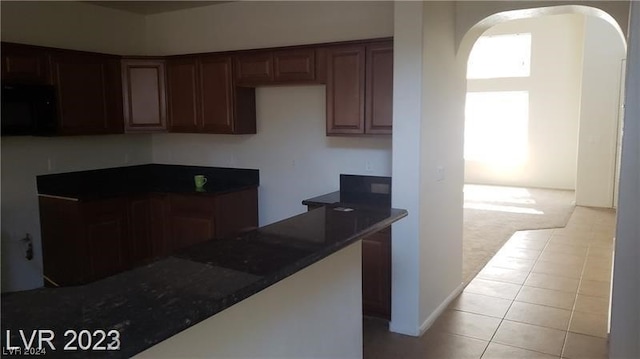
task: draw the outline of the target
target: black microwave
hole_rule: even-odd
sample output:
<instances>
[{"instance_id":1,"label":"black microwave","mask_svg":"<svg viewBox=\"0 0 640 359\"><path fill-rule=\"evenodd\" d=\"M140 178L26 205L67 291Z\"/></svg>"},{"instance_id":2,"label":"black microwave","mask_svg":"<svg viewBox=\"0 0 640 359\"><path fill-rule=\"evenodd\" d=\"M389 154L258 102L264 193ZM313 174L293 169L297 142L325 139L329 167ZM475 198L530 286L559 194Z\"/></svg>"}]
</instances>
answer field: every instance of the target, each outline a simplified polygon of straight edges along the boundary
<instances>
[{"instance_id":1,"label":"black microwave","mask_svg":"<svg viewBox=\"0 0 640 359\"><path fill-rule=\"evenodd\" d=\"M57 115L55 90L53 86L47 85L15 85L3 84L1 94L1 115L0 119L2 136L13 135L51 135L55 134L57 127Z\"/></svg>"}]
</instances>

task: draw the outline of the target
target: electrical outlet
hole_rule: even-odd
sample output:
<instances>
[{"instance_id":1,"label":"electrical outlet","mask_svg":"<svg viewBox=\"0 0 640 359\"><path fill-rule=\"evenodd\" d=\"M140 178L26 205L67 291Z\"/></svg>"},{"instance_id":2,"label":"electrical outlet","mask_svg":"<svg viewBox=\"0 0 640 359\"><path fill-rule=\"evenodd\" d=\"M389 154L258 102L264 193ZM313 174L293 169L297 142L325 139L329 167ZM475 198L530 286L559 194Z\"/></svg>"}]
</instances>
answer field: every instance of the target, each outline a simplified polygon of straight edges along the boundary
<instances>
[{"instance_id":1,"label":"electrical outlet","mask_svg":"<svg viewBox=\"0 0 640 359\"><path fill-rule=\"evenodd\" d=\"M365 162L365 171L367 172L371 172L373 171L373 167L371 161L367 160Z\"/></svg>"},{"instance_id":2,"label":"electrical outlet","mask_svg":"<svg viewBox=\"0 0 640 359\"><path fill-rule=\"evenodd\" d=\"M235 156L234 155L230 155L227 160L227 166L230 167L236 167L236 165L237 161Z\"/></svg>"}]
</instances>

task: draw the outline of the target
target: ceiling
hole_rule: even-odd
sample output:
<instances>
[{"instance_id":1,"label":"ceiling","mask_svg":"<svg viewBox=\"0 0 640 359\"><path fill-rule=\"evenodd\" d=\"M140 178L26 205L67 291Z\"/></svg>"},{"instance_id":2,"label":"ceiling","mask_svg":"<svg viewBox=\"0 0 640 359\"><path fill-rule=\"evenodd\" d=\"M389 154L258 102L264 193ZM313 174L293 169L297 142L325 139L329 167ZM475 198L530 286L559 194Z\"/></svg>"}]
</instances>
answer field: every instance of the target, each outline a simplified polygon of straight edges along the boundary
<instances>
[{"instance_id":1,"label":"ceiling","mask_svg":"<svg viewBox=\"0 0 640 359\"><path fill-rule=\"evenodd\" d=\"M156 14L165 12L169 12L179 10L190 8L206 6L216 4L226 3L230 1L117 1L114 0L110 1L85 1L85 2L100 6L111 8L144 15Z\"/></svg>"}]
</instances>

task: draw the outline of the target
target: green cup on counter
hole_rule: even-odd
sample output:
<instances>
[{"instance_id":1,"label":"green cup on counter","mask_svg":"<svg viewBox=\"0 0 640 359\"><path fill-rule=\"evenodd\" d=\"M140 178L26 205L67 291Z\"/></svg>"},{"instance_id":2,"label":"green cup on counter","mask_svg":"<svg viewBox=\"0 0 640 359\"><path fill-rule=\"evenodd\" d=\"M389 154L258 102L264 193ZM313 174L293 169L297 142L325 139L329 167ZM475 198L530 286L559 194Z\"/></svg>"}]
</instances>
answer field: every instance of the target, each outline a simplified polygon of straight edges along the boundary
<instances>
[{"instance_id":1,"label":"green cup on counter","mask_svg":"<svg viewBox=\"0 0 640 359\"><path fill-rule=\"evenodd\" d=\"M202 189L207 182L207 178L203 175L195 175L194 178L195 185L197 189Z\"/></svg>"}]
</instances>

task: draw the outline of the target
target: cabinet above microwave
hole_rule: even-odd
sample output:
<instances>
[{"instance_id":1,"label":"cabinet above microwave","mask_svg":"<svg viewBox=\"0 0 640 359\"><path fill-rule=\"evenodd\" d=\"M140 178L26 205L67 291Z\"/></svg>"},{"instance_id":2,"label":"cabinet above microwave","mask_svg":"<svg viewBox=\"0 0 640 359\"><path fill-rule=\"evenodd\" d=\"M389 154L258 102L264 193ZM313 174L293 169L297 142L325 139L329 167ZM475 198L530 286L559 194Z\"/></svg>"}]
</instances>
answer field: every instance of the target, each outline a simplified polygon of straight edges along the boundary
<instances>
[{"instance_id":1,"label":"cabinet above microwave","mask_svg":"<svg viewBox=\"0 0 640 359\"><path fill-rule=\"evenodd\" d=\"M1 132L2 136L15 135L54 135L57 127L57 115L55 90L53 86L49 85L2 85L1 102Z\"/></svg>"}]
</instances>

